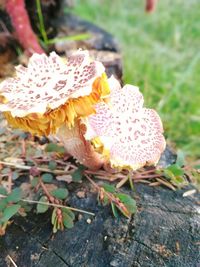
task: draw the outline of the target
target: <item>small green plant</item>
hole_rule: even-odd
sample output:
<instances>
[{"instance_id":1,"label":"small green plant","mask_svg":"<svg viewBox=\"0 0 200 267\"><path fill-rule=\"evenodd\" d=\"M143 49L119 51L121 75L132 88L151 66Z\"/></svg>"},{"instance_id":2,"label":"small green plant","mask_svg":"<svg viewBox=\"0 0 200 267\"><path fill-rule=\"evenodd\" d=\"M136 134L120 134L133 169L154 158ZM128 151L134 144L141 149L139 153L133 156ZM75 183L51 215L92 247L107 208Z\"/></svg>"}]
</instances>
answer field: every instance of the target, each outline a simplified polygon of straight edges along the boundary
<instances>
[{"instance_id":1,"label":"small green plant","mask_svg":"<svg viewBox=\"0 0 200 267\"><path fill-rule=\"evenodd\" d=\"M75 213L85 213L94 216L94 213L76 208L70 207L66 205L69 194L65 184L58 182L59 181L70 183L75 182L80 183L86 178L97 192L97 196L98 202L104 206L110 204L113 215L117 217L121 214L129 219L137 210L135 198L118 190L125 184L129 185L132 190L133 197L135 189L134 182L145 181L152 185L162 185L174 190L184 186L190 182L196 185L198 191L200 183L199 163L198 162L191 166L185 165L185 160L182 153L178 153L177 159L175 163L165 168L158 168L150 167L129 173L127 172L109 173L103 170L95 171L88 170L82 165L77 165L70 162L71 161L64 162L60 160L60 155L64 156L64 150L62 146L49 143L42 152L35 156L31 148L30 153L34 156L26 159L26 164L20 157L15 160L17 162L0 161L1 170L0 191L0 235L5 234L6 229L12 221L16 215L24 216L33 209L34 205L37 213L41 214L49 211L54 234L59 230L68 229L74 226L75 218ZM19 187L12 188L13 182L17 179L19 180L22 173L29 172L30 180L24 188L23 184ZM32 147L32 142L26 141L26 148L28 153L30 147ZM99 184L94 180L105 180L109 181ZM41 147L37 147L37 151ZM11 157L10 161L14 161ZM62 169L65 165L65 170Z\"/></svg>"},{"instance_id":2,"label":"small green plant","mask_svg":"<svg viewBox=\"0 0 200 267\"><path fill-rule=\"evenodd\" d=\"M94 182L93 178L92 180L87 174L86 177L98 192L98 200L102 205L106 205L110 204L112 209L113 215L118 218L117 208L125 217L129 218L135 213L137 209L136 206L136 202L133 198L126 194L118 192L114 186L107 183L102 184L102 186L101 186Z\"/></svg>"},{"instance_id":3,"label":"small green plant","mask_svg":"<svg viewBox=\"0 0 200 267\"><path fill-rule=\"evenodd\" d=\"M104 183L100 189L99 190L98 198L101 203L103 203L103 205L108 204L110 204L112 209L113 214L115 217L119 217L119 215L117 211L118 209L125 217L129 218L137 211L136 202L132 197L127 194L117 192L115 187L110 185L111 184Z\"/></svg>"},{"instance_id":4,"label":"small green plant","mask_svg":"<svg viewBox=\"0 0 200 267\"><path fill-rule=\"evenodd\" d=\"M38 18L38 28L42 38L40 41L45 49L47 49L49 45L55 44L55 43L63 41L80 41L89 39L91 36L91 35L87 33L83 33L75 35L69 36L56 37L52 39L49 39L45 28L44 19L41 6L41 2L40 0L36 0L36 7Z\"/></svg>"},{"instance_id":5,"label":"small green plant","mask_svg":"<svg viewBox=\"0 0 200 267\"><path fill-rule=\"evenodd\" d=\"M4 187L0 187L0 195L2 199L0 201L0 235L6 234L5 233L6 228L9 224L10 222L10 220L14 215L18 213L21 207L21 206L19 203L19 202L21 198L22 192L20 188L16 188L14 189L8 194L6 189Z\"/></svg>"}]
</instances>

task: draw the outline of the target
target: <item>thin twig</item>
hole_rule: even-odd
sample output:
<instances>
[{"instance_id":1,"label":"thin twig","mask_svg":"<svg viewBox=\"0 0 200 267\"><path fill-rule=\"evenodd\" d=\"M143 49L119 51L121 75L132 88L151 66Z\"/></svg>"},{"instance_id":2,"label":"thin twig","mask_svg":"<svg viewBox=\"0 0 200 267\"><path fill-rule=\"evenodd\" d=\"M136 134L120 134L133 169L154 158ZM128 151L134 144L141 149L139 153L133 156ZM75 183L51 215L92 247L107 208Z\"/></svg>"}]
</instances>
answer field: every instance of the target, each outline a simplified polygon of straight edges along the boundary
<instances>
[{"instance_id":1,"label":"thin twig","mask_svg":"<svg viewBox=\"0 0 200 267\"><path fill-rule=\"evenodd\" d=\"M150 174L148 175L137 175L134 177L131 178L134 180L145 179L158 178L162 176L161 174Z\"/></svg>"},{"instance_id":2,"label":"thin twig","mask_svg":"<svg viewBox=\"0 0 200 267\"><path fill-rule=\"evenodd\" d=\"M9 254L8 256L7 254L7 257L13 265L15 267L17 267L16 263L14 261Z\"/></svg>"},{"instance_id":3,"label":"thin twig","mask_svg":"<svg viewBox=\"0 0 200 267\"><path fill-rule=\"evenodd\" d=\"M8 193L11 193L12 189L12 184L13 186L12 179L12 171L10 171L8 175Z\"/></svg>"},{"instance_id":4,"label":"thin twig","mask_svg":"<svg viewBox=\"0 0 200 267\"><path fill-rule=\"evenodd\" d=\"M128 174L126 177L122 179L118 184L117 182L116 188L119 189L121 187L128 181L129 177Z\"/></svg>"},{"instance_id":5,"label":"thin twig","mask_svg":"<svg viewBox=\"0 0 200 267\"><path fill-rule=\"evenodd\" d=\"M68 206L64 206L64 205L57 204L46 202L39 201L28 199L20 199L20 201L21 201L33 204L37 204L46 205L54 207L69 209L75 211L82 213L88 214L94 216L95 216L95 214L91 212L90 212L80 209ZM7 196L0 194L0 198L4 198Z\"/></svg>"},{"instance_id":6,"label":"thin twig","mask_svg":"<svg viewBox=\"0 0 200 267\"><path fill-rule=\"evenodd\" d=\"M100 187L88 176L90 175L85 174L85 176L94 187L98 190Z\"/></svg>"},{"instance_id":7,"label":"thin twig","mask_svg":"<svg viewBox=\"0 0 200 267\"><path fill-rule=\"evenodd\" d=\"M8 162L0 161L0 164L7 166L9 166L13 167L17 169L25 170L29 170L33 168L33 166L30 166L18 164L10 162ZM51 170L47 168L45 168L37 167L38 170L42 172L46 172L56 174L69 174L73 173L73 169L72 171L56 170Z\"/></svg>"},{"instance_id":8,"label":"thin twig","mask_svg":"<svg viewBox=\"0 0 200 267\"><path fill-rule=\"evenodd\" d=\"M176 191L176 189L171 183L167 183L169 182L163 180L159 178L156 178L156 180L160 183L173 190L174 191Z\"/></svg>"},{"instance_id":9,"label":"thin twig","mask_svg":"<svg viewBox=\"0 0 200 267\"><path fill-rule=\"evenodd\" d=\"M51 195L47 189L45 185L42 181L40 177L39 185L42 189L49 201L52 202L51 200L52 196Z\"/></svg>"},{"instance_id":10,"label":"thin twig","mask_svg":"<svg viewBox=\"0 0 200 267\"><path fill-rule=\"evenodd\" d=\"M107 180L111 182L112 182L119 179L123 179L127 176L123 174L119 172L120 173L109 173L103 170L93 171L89 170L85 170L84 173L85 174L91 174L96 176L94 177L102 180Z\"/></svg>"},{"instance_id":11,"label":"thin twig","mask_svg":"<svg viewBox=\"0 0 200 267\"><path fill-rule=\"evenodd\" d=\"M88 214L94 216L95 216L95 214L91 212L86 211L81 209L75 208L68 206L66 206L58 204L43 202L37 201L26 199L22 199L23 202L33 203L46 205L54 207L69 209L75 211L82 213Z\"/></svg>"},{"instance_id":12,"label":"thin twig","mask_svg":"<svg viewBox=\"0 0 200 267\"><path fill-rule=\"evenodd\" d=\"M135 190L133 182L133 178L132 180L131 175L128 175L128 178L130 186L132 191L134 192Z\"/></svg>"},{"instance_id":13,"label":"thin twig","mask_svg":"<svg viewBox=\"0 0 200 267\"><path fill-rule=\"evenodd\" d=\"M155 172L156 170L154 167L153 169L146 170L142 170L138 172L141 174L145 174Z\"/></svg>"},{"instance_id":14,"label":"thin twig","mask_svg":"<svg viewBox=\"0 0 200 267\"><path fill-rule=\"evenodd\" d=\"M22 148L21 156L22 158L26 158L26 142L23 138L21 141L21 150Z\"/></svg>"}]
</instances>

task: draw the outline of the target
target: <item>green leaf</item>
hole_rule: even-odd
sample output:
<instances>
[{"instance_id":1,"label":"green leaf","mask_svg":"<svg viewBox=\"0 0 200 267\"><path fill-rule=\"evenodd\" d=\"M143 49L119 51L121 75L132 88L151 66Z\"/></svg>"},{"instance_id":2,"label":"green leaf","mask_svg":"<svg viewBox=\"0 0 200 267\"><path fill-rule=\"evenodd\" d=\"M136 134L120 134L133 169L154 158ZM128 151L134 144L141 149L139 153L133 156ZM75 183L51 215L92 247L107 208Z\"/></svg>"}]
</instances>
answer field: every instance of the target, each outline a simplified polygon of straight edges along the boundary
<instances>
[{"instance_id":1,"label":"green leaf","mask_svg":"<svg viewBox=\"0 0 200 267\"><path fill-rule=\"evenodd\" d=\"M57 189L56 189L52 191L51 192L52 195L57 198L62 200L67 198L68 194L68 190L64 188L59 188Z\"/></svg>"},{"instance_id":2,"label":"green leaf","mask_svg":"<svg viewBox=\"0 0 200 267\"><path fill-rule=\"evenodd\" d=\"M54 208L52 213L51 220L52 225L54 225L56 222L57 217L56 214L56 208Z\"/></svg>"},{"instance_id":3,"label":"green leaf","mask_svg":"<svg viewBox=\"0 0 200 267\"><path fill-rule=\"evenodd\" d=\"M114 186L107 183L103 183L102 187L103 187L105 191L112 193L114 193L116 189Z\"/></svg>"},{"instance_id":4,"label":"green leaf","mask_svg":"<svg viewBox=\"0 0 200 267\"><path fill-rule=\"evenodd\" d=\"M58 224L59 226L57 217L55 217L55 220L53 226L53 233L56 233L58 229Z\"/></svg>"},{"instance_id":5,"label":"green leaf","mask_svg":"<svg viewBox=\"0 0 200 267\"><path fill-rule=\"evenodd\" d=\"M4 210L7 205L7 202L5 198L4 198L0 200L0 212Z\"/></svg>"},{"instance_id":6,"label":"green leaf","mask_svg":"<svg viewBox=\"0 0 200 267\"><path fill-rule=\"evenodd\" d=\"M68 217L69 215L72 219L73 221L75 218L75 214L68 208L62 208L62 210L61 208L62 212L68 214Z\"/></svg>"},{"instance_id":7,"label":"green leaf","mask_svg":"<svg viewBox=\"0 0 200 267\"><path fill-rule=\"evenodd\" d=\"M131 189L133 192L136 191L134 187L133 181L130 175L129 174L128 178Z\"/></svg>"},{"instance_id":8,"label":"green leaf","mask_svg":"<svg viewBox=\"0 0 200 267\"><path fill-rule=\"evenodd\" d=\"M185 179L181 176L176 176L176 179L172 181L172 183L178 186L180 186L186 183Z\"/></svg>"},{"instance_id":9,"label":"green leaf","mask_svg":"<svg viewBox=\"0 0 200 267\"><path fill-rule=\"evenodd\" d=\"M175 174L174 176L173 172L168 169L164 169L164 176L170 180L175 179Z\"/></svg>"},{"instance_id":10,"label":"green leaf","mask_svg":"<svg viewBox=\"0 0 200 267\"><path fill-rule=\"evenodd\" d=\"M65 227L69 229L73 227L74 225L73 220L71 216L64 212L63 215L63 223Z\"/></svg>"},{"instance_id":11,"label":"green leaf","mask_svg":"<svg viewBox=\"0 0 200 267\"><path fill-rule=\"evenodd\" d=\"M23 201L19 201L18 205L19 203L23 209L23 212L26 213L30 212L32 209L33 208L32 205L29 205L31 204Z\"/></svg>"},{"instance_id":12,"label":"green leaf","mask_svg":"<svg viewBox=\"0 0 200 267\"><path fill-rule=\"evenodd\" d=\"M69 36L60 37L52 39L49 39L47 43L50 44L54 44L60 41L80 41L89 39L91 36L91 35L87 33L82 33L84 34L80 34Z\"/></svg>"},{"instance_id":13,"label":"green leaf","mask_svg":"<svg viewBox=\"0 0 200 267\"><path fill-rule=\"evenodd\" d=\"M184 166L185 164L185 154L182 152L184 151L178 150L177 155L176 164L180 167Z\"/></svg>"},{"instance_id":14,"label":"green leaf","mask_svg":"<svg viewBox=\"0 0 200 267\"><path fill-rule=\"evenodd\" d=\"M117 211L117 209L114 203L112 202L111 201L111 206L114 217L117 218L119 217L119 215Z\"/></svg>"},{"instance_id":15,"label":"green leaf","mask_svg":"<svg viewBox=\"0 0 200 267\"><path fill-rule=\"evenodd\" d=\"M6 196L7 195L7 191L2 185L0 188L0 194Z\"/></svg>"},{"instance_id":16,"label":"green leaf","mask_svg":"<svg viewBox=\"0 0 200 267\"><path fill-rule=\"evenodd\" d=\"M65 148L58 145L54 143L51 143L47 144L47 145L45 149L46 152L50 152L65 153L66 152Z\"/></svg>"},{"instance_id":17,"label":"green leaf","mask_svg":"<svg viewBox=\"0 0 200 267\"><path fill-rule=\"evenodd\" d=\"M48 204L44 204L38 203L36 209L38 214L39 213L45 213L48 209L49 207L48 202L49 204L47 197L46 196L42 196L39 200L39 202L44 202Z\"/></svg>"},{"instance_id":18,"label":"green leaf","mask_svg":"<svg viewBox=\"0 0 200 267\"><path fill-rule=\"evenodd\" d=\"M55 170L57 166L57 163L54 161L50 161L48 165L48 168L51 170Z\"/></svg>"},{"instance_id":19,"label":"green leaf","mask_svg":"<svg viewBox=\"0 0 200 267\"><path fill-rule=\"evenodd\" d=\"M38 177L34 177L31 181L31 185L34 187L36 187L38 185L39 179Z\"/></svg>"},{"instance_id":20,"label":"green leaf","mask_svg":"<svg viewBox=\"0 0 200 267\"><path fill-rule=\"evenodd\" d=\"M9 202L13 202L15 203L19 201L22 197L22 190L20 188L16 188L14 189L13 189L11 193L8 195L6 199L9 204Z\"/></svg>"},{"instance_id":21,"label":"green leaf","mask_svg":"<svg viewBox=\"0 0 200 267\"><path fill-rule=\"evenodd\" d=\"M117 193L116 195L120 200L126 207L131 214L135 213L137 210L136 201L128 195L127 194Z\"/></svg>"},{"instance_id":22,"label":"green leaf","mask_svg":"<svg viewBox=\"0 0 200 267\"><path fill-rule=\"evenodd\" d=\"M45 183L51 183L53 180L53 175L49 173L46 173L41 176L42 177L42 181Z\"/></svg>"},{"instance_id":23,"label":"green leaf","mask_svg":"<svg viewBox=\"0 0 200 267\"><path fill-rule=\"evenodd\" d=\"M105 194L102 202L103 206L105 206L109 204L109 199L107 195L106 196Z\"/></svg>"},{"instance_id":24,"label":"green leaf","mask_svg":"<svg viewBox=\"0 0 200 267\"><path fill-rule=\"evenodd\" d=\"M14 205L6 207L3 212L3 215L1 219L0 220L1 223L7 222L9 219L17 213L21 206L18 204L14 204Z\"/></svg>"},{"instance_id":25,"label":"green leaf","mask_svg":"<svg viewBox=\"0 0 200 267\"><path fill-rule=\"evenodd\" d=\"M179 165L175 164L171 165L165 169L170 171L176 176L180 176L184 175L184 170L179 166Z\"/></svg>"},{"instance_id":26,"label":"green leaf","mask_svg":"<svg viewBox=\"0 0 200 267\"><path fill-rule=\"evenodd\" d=\"M175 164L170 166L166 169L164 169L164 176L169 179L171 183L179 187L182 185L184 185L186 181L185 180L183 176L184 172L180 167Z\"/></svg>"},{"instance_id":27,"label":"green leaf","mask_svg":"<svg viewBox=\"0 0 200 267\"><path fill-rule=\"evenodd\" d=\"M75 170L75 171L72 175L72 179L74 182L78 182L82 180L83 176L83 172L85 169L86 168L82 165L81 164L77 170Z\"/></svg>"}]
</instances>

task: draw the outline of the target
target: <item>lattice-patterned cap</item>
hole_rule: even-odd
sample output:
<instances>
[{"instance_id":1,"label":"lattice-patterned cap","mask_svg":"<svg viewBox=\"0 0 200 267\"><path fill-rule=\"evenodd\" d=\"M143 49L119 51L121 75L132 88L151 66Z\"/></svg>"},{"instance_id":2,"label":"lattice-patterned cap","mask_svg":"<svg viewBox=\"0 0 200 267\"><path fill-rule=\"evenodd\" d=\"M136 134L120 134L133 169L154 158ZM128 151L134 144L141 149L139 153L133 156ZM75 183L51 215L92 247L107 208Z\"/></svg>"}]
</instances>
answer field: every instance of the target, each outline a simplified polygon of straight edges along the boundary
<instances>
[{"instance_id":1,"label":"lattice-patterned cap","mask_svg":"<svg viewBox=\"0 0 200 267\"><path fill-rule=\"evenodd\" d=\"M90 94L92 90L92 84L97 77L100 77L105 70L101 62L91 60L87 51L78 51L70 57L66 63L54 52L51 53L49 57L44 54L41 55L35 54L31 57L27 68L20 65L21 66L16 67L16 78L11 78L6 80L0 84L0 95L4 97L4 103L0 105L0 111L7 111L11 112L12 116L23 117L31 113L39 113L44 114L47 110L56 108L65 103L69 99L85 96Z\"/></svg>"},{"instance_id":2,"label":"lattice-patterned cap","mask_svg":"<svg viewBox=\"0 0 200 267\"><path fill-rule=\"evenodd\" d=\"M122 88L121 89L118 82L112 80L110 88L111 88L110 102L108 104L104 103L100 103L95 106L96 114L89 116L86 121L87 131L84 137L88 140L94 140L95 144L95 138L102 143L104 153L109 159L112 165L116 167L136 169L147 164L156 164L165 147L165 140L163 136L163 128L161 120L155 110L151 109L143 108L143 97L138 88L131 85L127 85ZM113 84L115 83L116 90L115 91Z\"/></svg>"},{"instance_id":3,"label":"lattice-patterned cap","mask_svg":"<svg viewBox=\"0 0 200 267\"><path fill-rule=\"evenodd\" d=\"M5 116L10 124L14 127L29 131L34 134L47 135L50 133L55 133L57 128L65 121L70 127L73 126L75 117L86 116L94 112L93 105L100 101L102 96L103 97L109 93L109 88L107 82L107 78L105 74L105 69L101 62L95 61L90 58L88 51L84 51L78 50L66 60L63 59L53 52L48 56L44 54L33 54L28 63L28 67L20 66L16 66L16 77L7 79L0 84L0 111L4 112Z\"/></svg>"}]
</instances>

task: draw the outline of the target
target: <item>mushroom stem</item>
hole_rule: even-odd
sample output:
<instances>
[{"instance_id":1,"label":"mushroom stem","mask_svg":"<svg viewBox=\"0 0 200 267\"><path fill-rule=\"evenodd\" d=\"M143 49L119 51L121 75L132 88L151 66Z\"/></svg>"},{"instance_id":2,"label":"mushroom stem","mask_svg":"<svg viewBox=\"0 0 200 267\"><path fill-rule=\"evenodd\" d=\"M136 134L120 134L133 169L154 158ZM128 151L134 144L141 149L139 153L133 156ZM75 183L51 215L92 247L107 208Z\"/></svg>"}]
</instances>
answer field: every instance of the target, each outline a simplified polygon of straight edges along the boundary
<instances>
[{"instance_id":1,"label":"mushroom stem","mask_svg":"<svg viewBox=\"0 0 200 267\"><path fill-rule=\"evenodd\" d=\"M104 160L102 156L96 152L95 151L90 142L85 140L84 136L85 130L85 126L78 121L76 121L74 127L70 129L67 125L63 125L58 131L56 135L57 138L62 142L66 149L68 153L78 160L80 163L92 170L96 170L100 168L101 168L104 163Z\"/></svg>"},{"instance_id":2,"label":"mushroom stem","mask_svg":"<svg viewBox=\"0 0 200 267\"><path fill-rule=\"evenodd\" d=\"M37 37L33 31L31 25L28 14L26 9L24 0L8 0L6 1L5 2L5 6L6 10L11 18L12 24L16 32L18 40L25 50L27 50L29 55L33 54L34 53L40 53L38 54L44 53L44 51L41 47L38 41Z\"/></svg>"}]
</instances>

